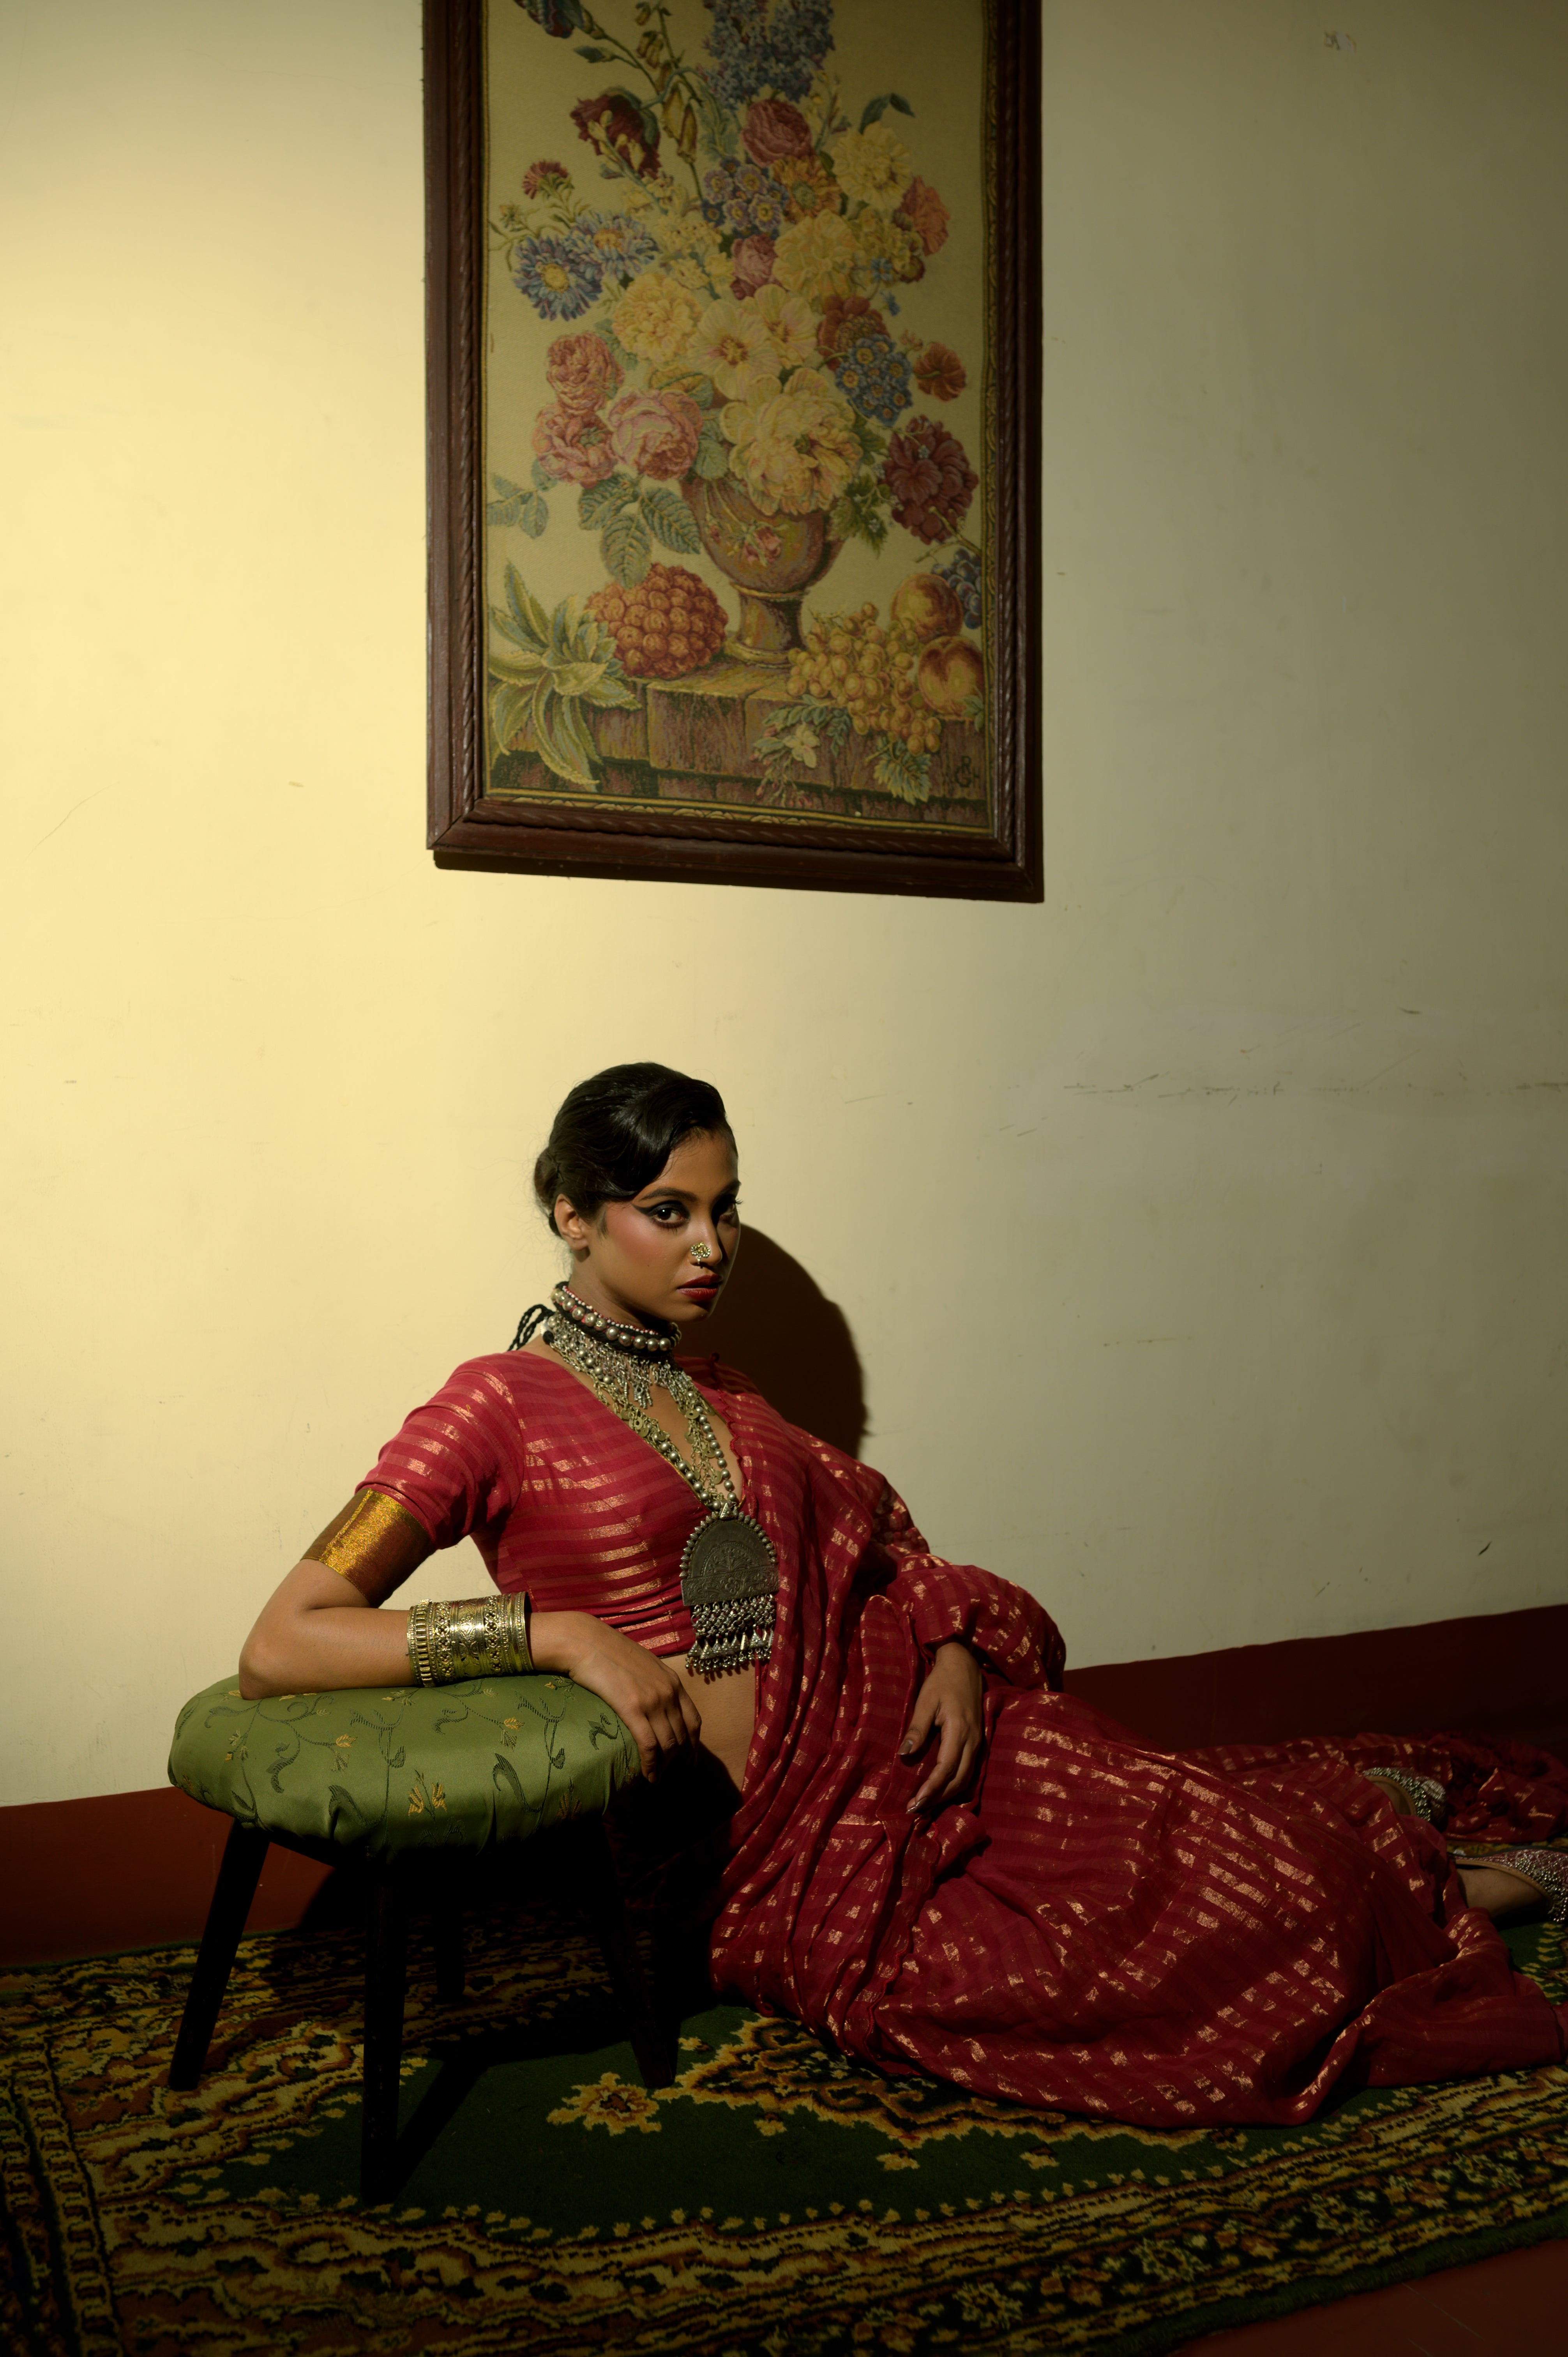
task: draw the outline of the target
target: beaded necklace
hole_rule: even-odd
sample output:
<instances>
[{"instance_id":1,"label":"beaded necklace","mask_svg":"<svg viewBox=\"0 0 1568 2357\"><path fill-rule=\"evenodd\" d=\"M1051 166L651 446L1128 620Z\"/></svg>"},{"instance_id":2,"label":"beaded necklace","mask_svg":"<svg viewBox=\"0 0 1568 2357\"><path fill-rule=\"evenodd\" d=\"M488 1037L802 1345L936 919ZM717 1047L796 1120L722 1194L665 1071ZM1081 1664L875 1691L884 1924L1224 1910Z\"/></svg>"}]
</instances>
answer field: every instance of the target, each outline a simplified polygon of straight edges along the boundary
<instances>
[{"instance_id":1,"label":"beaded necklace","mask_svg":"<svg viewBox=\"0 0 1568 2357\"><path fill-rule=\"evenodd\" d=\"M677 1329L655 1329L608 1318L585 1302L563 1281L553 1291L553 1314L528 1311L511 1347L520 1349L535 1330L566 1364L585 1378L603 1404L671 1464L709 1511L689 1536L681 1559L682 1594L693 1621L693 1641L686 1665L698 1675L711 1678L770 1657L779 1580L775 1549L761 1524L743 1512L703 1398L686 1372L672 1362ZM692 1456L685 1458L652 1413L651 1393L656 1383L669 1394L683 1422Z\"/></svg>"}]
</instances>

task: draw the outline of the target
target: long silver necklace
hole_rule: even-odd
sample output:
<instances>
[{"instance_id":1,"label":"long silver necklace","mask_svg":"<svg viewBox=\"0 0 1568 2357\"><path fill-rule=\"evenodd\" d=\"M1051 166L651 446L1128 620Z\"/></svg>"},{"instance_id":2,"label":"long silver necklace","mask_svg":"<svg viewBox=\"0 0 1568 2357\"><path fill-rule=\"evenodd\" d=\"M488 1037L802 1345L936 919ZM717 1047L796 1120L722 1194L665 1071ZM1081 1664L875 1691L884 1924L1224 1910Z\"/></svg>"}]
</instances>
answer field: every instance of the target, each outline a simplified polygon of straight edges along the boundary
<instances>
[{"instance_id":1,"label":"long silver necklace","mask_svg":"<svg viewBox=\"0 0 1568 2357\"><path fill-rule=\"evenodd\" d=\"M670 1462L709 1510L686 1542L681 1563L682 1597L691 1615L694 1637L686 1666L707 1679L768 1660L773 1638L779 1576L775 1548L762 1525L742 1511L726 1461L701 1394L686 1372L673 1363L674 1334L606 1318L561 1283L552 1295L556 1314L543 1329L543 1338L567 1365L585 1377L601 1402ZM690 1462L652 1414L651 1392L656 1383L670 1394L686 1427Z\"/></svg>"}]
</instances>

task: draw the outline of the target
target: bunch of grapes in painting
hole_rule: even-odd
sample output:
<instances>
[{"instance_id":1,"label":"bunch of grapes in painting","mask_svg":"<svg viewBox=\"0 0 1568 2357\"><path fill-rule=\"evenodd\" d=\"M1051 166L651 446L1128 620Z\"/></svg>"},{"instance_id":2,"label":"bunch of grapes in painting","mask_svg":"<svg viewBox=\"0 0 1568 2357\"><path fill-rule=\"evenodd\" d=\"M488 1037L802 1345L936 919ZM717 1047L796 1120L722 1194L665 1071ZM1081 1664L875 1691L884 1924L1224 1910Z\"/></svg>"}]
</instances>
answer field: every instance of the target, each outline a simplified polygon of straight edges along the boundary
<instances>
[{"instance_id":1,"label":"bunch of grapes in painting","mask_svg":"<svg viewBox=\"0 0 1568 2357\"><path fill-rule=\"evenodd\" d=\"M965 625L972 630L978 630L982 625L983 610L981 565L978 552L970 544L959 545L951 556L935 566L933 570L953 591L960 602Z\"/></svg>"},{"instance_id":2,"label":"bunch of grapes in painting","mask_svg":"<svg viewBox=\"0 0 1568 2357\"><path fill-rule=\"evenodd\" d=\"M983 663L978 648L960 634L963 611L950 585L934 574L916 574L899 585L885 625L875 605L868 602L854 612L820 615L811 623L804 647L789 658L788 683L791 700L774 714L757 748L766 772L776 784L794 769L808 770L845 750L852 737L867 739L875 786L908 804L930 800L933 758L940 748L945 722L962 719L975 725L983 718Z\"/></svg>"}]
</instances>

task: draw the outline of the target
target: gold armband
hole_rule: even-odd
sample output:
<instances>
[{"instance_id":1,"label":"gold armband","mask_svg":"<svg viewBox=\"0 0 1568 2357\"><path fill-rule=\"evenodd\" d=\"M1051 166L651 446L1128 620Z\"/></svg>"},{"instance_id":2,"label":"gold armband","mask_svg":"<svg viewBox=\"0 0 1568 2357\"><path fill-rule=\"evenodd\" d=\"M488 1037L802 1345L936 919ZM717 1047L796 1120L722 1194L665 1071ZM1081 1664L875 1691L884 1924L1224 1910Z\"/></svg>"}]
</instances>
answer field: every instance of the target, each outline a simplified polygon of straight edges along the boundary
<instances>
[{"instance_id":1,"label":"gold armband","mask_svg":"<svg viewBox=\"0 0 1568 2357\"><path fill-rule=\"evenodd\" d=\"M305 1551L305 1559L315 1561L346 1579L373 1604L381 1604L435 1550L416 1518L399 1502L379 1491L360 1489Z\"/></svg>"},{"instance_id":2,"label":"gold armband","mask_svg":"<svg viewBox=\"0 0 1568 2357\"><path fill-rule=\"evenodd\" d=\"M463 1602L420 1602L409 1609L407 1624L407 1648L414 1684L430 1685L488 1676L526 1674L534 1669L529 1636L530 1600L526 1593L509 1593Z\"/></svg>"}]
</instances>

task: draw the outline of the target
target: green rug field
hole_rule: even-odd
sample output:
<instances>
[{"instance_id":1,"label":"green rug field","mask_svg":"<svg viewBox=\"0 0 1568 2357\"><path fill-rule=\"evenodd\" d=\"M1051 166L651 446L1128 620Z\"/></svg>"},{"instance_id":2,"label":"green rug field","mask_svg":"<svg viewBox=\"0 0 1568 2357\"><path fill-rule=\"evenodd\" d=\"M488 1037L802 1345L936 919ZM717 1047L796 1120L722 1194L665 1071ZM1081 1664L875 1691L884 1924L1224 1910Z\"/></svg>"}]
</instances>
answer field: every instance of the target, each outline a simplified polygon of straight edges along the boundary
<instances>
[{"instance_id":1,"label":"green rug field","mask_svg":"<svg viewBox=\"0 0 1568 2357\"><path fill-rule=\"evenodd\" d=\"M371 2212L356 2207L360 1943L351 1929L245 1942L200 2091L177 2096L162 2085L192 1952L177 1948L18 1973L5 1980L0 2115L9 2276L0 2313L5 2346L31 2356L336 2357L364 2352L502 2357L518 2351L837 2357L859 2351L1171 2351L1207 2332L1568 2231L1568 2071L1560 2068L1351 2099L1309 2129L1153 2133L979 2102L930 2082L886 2082L789 2025L720 2006L686 2019L678 2084L645 2093L586 1943L542 1910L495 1917L471 1938L469 1996L459 2009L438 2008L424 1953L413 1955L398 2199ZM1561 1936L1530 1926L1512 1936L1518 1962L1562 1996Z\"/></svg>"}]
</instances>

